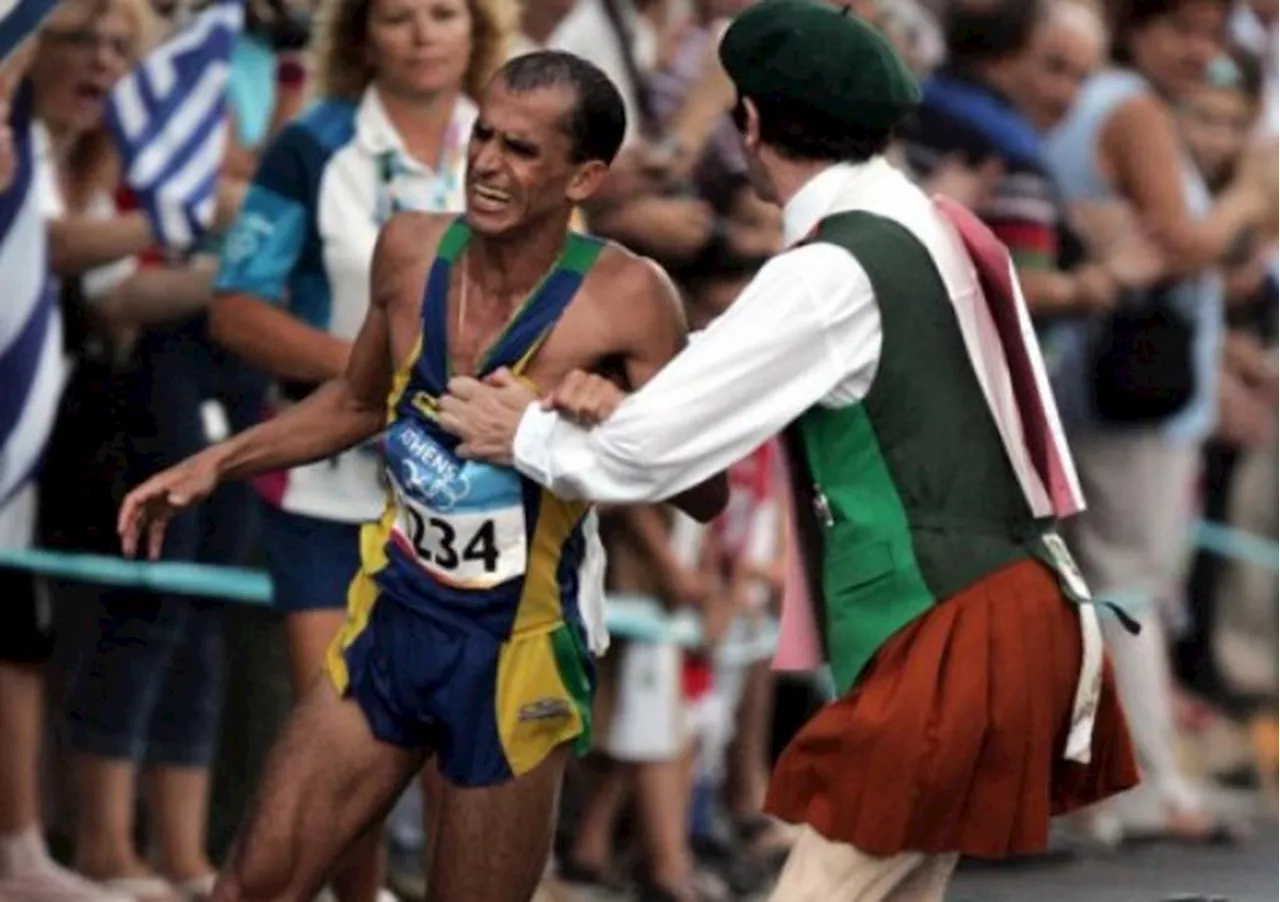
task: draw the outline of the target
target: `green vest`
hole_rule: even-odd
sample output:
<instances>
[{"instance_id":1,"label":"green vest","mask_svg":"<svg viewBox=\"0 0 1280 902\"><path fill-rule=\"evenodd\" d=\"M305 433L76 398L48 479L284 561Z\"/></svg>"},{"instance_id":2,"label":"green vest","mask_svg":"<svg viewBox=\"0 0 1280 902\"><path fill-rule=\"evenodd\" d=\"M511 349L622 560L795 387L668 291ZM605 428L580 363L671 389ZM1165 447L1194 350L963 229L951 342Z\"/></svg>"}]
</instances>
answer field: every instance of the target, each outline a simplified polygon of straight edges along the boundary
<instances>
[{"instance_id":1,"label":"green vest","mask_svg":"<svg viewBox=\"0 0 1280 902\"><path fill-rule=\"evenodd\" d=\"M787 431L800 541L828 660L841 694L850 688L882 643L932 606L1017 560L1034 558L1056 565L1044 538L1054 523L1033 518L972 365L946 287L928 250L905 227L890 219L861 211L835 214L820 222L815 240L833 244L852 253L869 277L881 318L882 350L871 388L861 402L841 408L812 407Z\"/></svg>"}]
</instances>

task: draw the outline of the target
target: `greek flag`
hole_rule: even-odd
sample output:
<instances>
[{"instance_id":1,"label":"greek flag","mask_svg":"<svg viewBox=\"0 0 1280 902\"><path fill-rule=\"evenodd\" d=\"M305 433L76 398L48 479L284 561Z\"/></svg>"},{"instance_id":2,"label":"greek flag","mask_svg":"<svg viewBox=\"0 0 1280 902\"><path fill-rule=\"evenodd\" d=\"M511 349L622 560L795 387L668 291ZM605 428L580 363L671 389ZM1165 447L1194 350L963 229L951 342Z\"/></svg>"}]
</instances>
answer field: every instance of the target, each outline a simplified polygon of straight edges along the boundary
<instances>
[{"instance_id":1,"label":"greek flag","mask_svg":"<svg viewBox=\"0 0 1280 902\"><path fill-rule=\"evenodd\" d=\"M243 20L243 0L214 0L175 35L155 50L112 91L107 108L107 124L122 153L126 180L149 219L160 243L171 248L188 248L208 230L215 213L217 180L226 145L225 102L229 79L229 59Z\"/></svg>"},{"instance_id":2,"label":"greek flag","mask_svg":"<svg viewBox=\"0 0 1280 902\"><path fill-rule=\"evenodd\" d=\"M36 30L44 18L56 6L57 0L0 0L0 62L23 41Z\"/></svg>"},{"instance_id":3,"label":"greek flag","mask_svg":"<svg viewBox=\"0 0 1280 902\"><path fill-rule=\"evenodd\" d=\"M33 477L42 458L53 423L66 373L61 322L54 286L47 267L47 221L49 200L42 192L42 175L37 160L38 151L32 118L30 83L22 84L14 98L9 118L16 160L12 181L0 194L0 279L4 300L0 304L0 509Z\"/></svg>"}]
</instances>

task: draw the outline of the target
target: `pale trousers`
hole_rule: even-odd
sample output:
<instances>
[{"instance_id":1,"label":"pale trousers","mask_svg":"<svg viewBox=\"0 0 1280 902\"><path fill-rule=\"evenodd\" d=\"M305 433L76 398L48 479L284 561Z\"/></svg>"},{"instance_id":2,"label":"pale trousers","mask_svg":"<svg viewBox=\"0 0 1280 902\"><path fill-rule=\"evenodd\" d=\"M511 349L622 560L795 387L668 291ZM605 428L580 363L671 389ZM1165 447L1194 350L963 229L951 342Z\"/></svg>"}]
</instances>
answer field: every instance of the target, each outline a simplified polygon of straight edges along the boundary
<instances>
[{"instance_id":1,"label":"pale trousers","mask_svg":"<svg viewBox=\"0 0 1280 902\"><path fill-rule=\"evenodd\" d=\"M1177 762L1170 666L1165 634L1172 608L1180 604L1184 570L1189 558L1189 538L1199 460L1199 445L1172 443L1157 430L1120 433L1093 432L1070 437L1088 509L1066 523L1067 537L1084 576L1094 594L1115 599L1143 627L1139 636L1130 635L1113 616L1102 616L1102 625L1143 776L1143 785L1114 799L1110 809L1126 823L1156 826L1163 823L1169 808L1181 811L1196 810L1202 801Z\"/></svg>"},{"instance_id":2,"label":"pale trousers","mask_svg":"<svg viewBox=\"0 0 1280 902\"><path fill-rule=\"evenodd\" d=\"M806 825L790 854L769 902L942 902L959 857L958 853L932 854L905 852L886 858L869 855L850 845L830 841Z\"/></svg>"}]
</instances>

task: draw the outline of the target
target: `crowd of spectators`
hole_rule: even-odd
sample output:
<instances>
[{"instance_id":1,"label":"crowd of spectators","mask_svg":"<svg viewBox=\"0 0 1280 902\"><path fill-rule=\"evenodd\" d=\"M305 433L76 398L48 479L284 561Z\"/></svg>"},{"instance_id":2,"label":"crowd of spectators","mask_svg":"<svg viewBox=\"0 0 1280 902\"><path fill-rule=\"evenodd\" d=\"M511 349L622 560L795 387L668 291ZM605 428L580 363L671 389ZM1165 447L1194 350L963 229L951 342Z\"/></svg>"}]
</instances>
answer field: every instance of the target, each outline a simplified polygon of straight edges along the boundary
<instances>
[{"instance_id":1,"label":"crowd of spectators","mask_svg":"<svg viewBox=\"0 0 1280 902\"><path fill-rule=\"evenodd\" d=\"M115 508L128 486L290 403L342 369L366 304L374 238L395 209L461 210L466 146L479 89L507 57L547 46L596 63L620 87L629 118L625 144L605 186L581 212L580 227L654 257L677 280L693 329L710 324L781 243L780 212L752 194L730 115L735 93L715 57L719 35L746 0L251 0L231 65L230 132L213 235L194 250L164 251L127 188L103 121L104 99L116 81L192 12L187 3L152 0L63 0L30 45L0 70L0 113L29 104L38 123L34 174L62 325L43 389L57 411L41 469L0 496L0 548L116 554ZM1137 639L1105 626L1145 778L1142 787L1063 826L1085 848L1146 835L1209 843L1232 833L1177 753L1180 734L1275 706L1276 573L1193 547L1193 525L1202 518L1275 541L1277 508L1277 5L1275 0L847 0L889 35L925 85L923 105L887 153L924 187L970 205L1011 249L1090 506L1067 530L1092 590L1121 604L1144 627ZM234 673L237 605L221 600L49 580L17 567L0 569L0 902L167 902L209 895L219 841L209 834L221 737L270 734L282 711L227 694L298 693L317 673L343 612L343 574L355 571L359 524L379 515L377 456L359 448L335 460L219 491L207 505L170 526L164 559L266 568L274 583L273 617L253 622L282 636L283 656ZM693 619L705 640L695 647L617 638L601 665L595 751L571 770L548 889L570 898L745 899L770 885L793 831L760 813L772 756L825 697L822 682L773 675L768 641L784 578L783 474L769 444L733 470L730 508L706 529L663 506L602 511L609 588L620 609L667 623ZM421 896L437 775L430 765L387 820L344 859L327 891L343 902ZM0 130L0 192L23 171L7 130ZM425 75L404 62L421 43L441 62ZM225 706L265 720L253 731L221 714ZM0 361L11 336L0 308Z\"/></svg>"}]
</instances>

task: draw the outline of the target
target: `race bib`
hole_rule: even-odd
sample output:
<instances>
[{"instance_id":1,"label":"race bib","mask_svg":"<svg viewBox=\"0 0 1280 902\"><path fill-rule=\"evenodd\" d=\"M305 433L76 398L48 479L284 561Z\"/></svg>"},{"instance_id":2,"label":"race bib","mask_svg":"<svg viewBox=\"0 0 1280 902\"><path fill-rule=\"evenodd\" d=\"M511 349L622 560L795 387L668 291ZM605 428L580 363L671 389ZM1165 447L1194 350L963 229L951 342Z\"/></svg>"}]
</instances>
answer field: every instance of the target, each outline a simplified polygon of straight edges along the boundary
<instances>
[{"instance_id":1,"label":"race bib","mask_svg":"<svg viewBox=\"0 0 1280 902\"><path fill-rule=\"evenodd\" d=\"M488 589L524 574L527 566L527 541L521 477L513 470L459 459L412 420L401 420L390 427L386 439L386 458L397 510L394 531L402 548L410 550L417 564L442 583L469 589Z\"/></svg>"}]
</instances>

